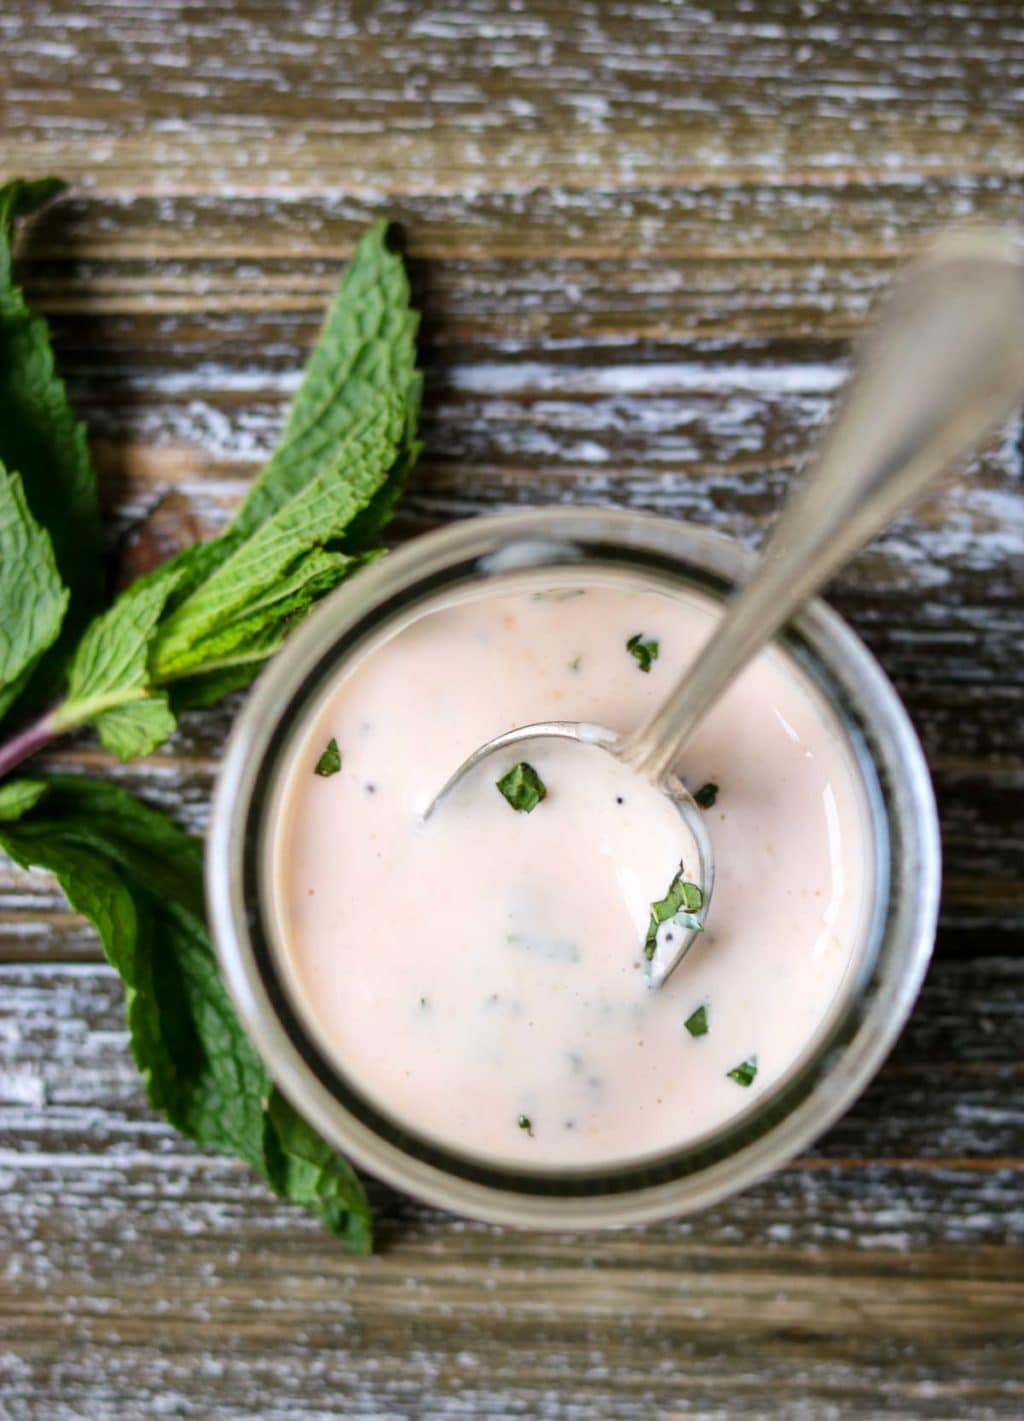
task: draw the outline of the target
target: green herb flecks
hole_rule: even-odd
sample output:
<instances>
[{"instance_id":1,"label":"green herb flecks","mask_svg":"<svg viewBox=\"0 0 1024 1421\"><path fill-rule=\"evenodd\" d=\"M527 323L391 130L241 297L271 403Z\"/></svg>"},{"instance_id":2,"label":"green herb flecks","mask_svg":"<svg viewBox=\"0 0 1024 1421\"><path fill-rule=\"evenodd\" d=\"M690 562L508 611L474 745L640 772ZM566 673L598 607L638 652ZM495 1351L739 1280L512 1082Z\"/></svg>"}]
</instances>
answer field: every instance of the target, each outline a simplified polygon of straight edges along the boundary
<instances>
[{"instance_id":1,"label":"green herb flecks","mask_svg":"<svg viewBox=\"0 0 1024 1421\"><path fill-rule=\"evenodd\" d=\"M535 769L526 762L519 762L496 782L496 786L512 808L519 812L531 813L547 795L546 787Z\"/></svg>"},{"instance_id":2,"label":"green herb flecks","mask_svg":"<svg viewBox=\"0 0 1024 1421\"><path fill-rule=\"evenodd\" d=\"M706 1006L702 1004L688 1017L684 1023L685 1028L692 1037L700 1037L708 1034L709 1026Z\"/></svg>"},{"instance_id":3,"label":"green herb flecks","mask_svg":"<svg viewBox=\"0 0 1024 1421\"><path fill-rule=\"evenodd\" d=\"M703 905L703 893L699 886L685 878L684 868L682 863L664 898L651 904L651 913L643 952L648 961L653 959L657 946L659 929L664 923L671 921L684 930L703 931L703 925L696 914Z\"/></svg>"},{"instance_id":4,"label":"green herb flecks","mask_svg":"<svg viewBox=\"0 0 1024 1421\"><path fill-rule=\"evenodd\" d=\"M524 1131L532 1138L533 1136L533 1128L531 1119L523 1113L518 1118L517 1123L519 1128Z\"/></svg>"},{"instance_id":5,"label":"green herb flecks","mask_svg":"<svg viewBox=\"0 0 1024 1421\"><path fill-rule=\"evenodd\" d=\"M332 737L321 754L314 769L315 774L322 777L331 777L342 769L342 758L336 738Z\"/></svg>"},{"instance_id":6,"label":"green herb flecks","mask_svg":"<svg viewBox=\"0 0 1024 1421\"><path fill-rule=\"evenodd\" d=\"M752 1084L757 1074L757 1062L755 1057L750 1057L737 1066L726 1073L729 1079L746 1088Z\"/></svg>"},{"instance_id":7,"label":"green herb flecks","mask_svg":"<svg viewBox=\"0 0 1024 1421\"><path fill-rule=\"evenodd\" d=\"M638 664L640 670L645 673L649 673L652 663L659 657L659 640L652 638L645 638L640 634L635 634L627 640L626 647L629 653L633 655Z\"/></svg>"},{"instance_id":8,"label":"green herb flecks","mask_svg":"<svg viewBox=\"0 0 1024 1421\"><path fill-rule=\"evenodd\" d=\"M693 797L697 804L703 809L711 809L716 802L720 787L715 782L705 782L695 793Z\"/></svg>"}]
</instances>

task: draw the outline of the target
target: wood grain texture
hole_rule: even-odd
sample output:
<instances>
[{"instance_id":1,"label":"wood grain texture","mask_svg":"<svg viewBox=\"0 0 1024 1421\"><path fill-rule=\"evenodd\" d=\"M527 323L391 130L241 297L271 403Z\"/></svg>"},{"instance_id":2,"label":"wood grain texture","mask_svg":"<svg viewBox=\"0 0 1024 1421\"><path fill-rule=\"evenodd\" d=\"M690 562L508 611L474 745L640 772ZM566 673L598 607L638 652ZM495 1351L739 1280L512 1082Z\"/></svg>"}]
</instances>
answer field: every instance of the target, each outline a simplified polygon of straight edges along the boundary
<instances>
[{"instance_id":1,"label":"wood grain texture","mask_svg":"<svg viewBox=\"0 0 1024 1421\"><path fill-rule=\"evenodd\" d=\"M22 272L32 300L51 317L75 406L89 422L121 578L222 525L273 442L340 264L371 217L400 221L424 323L426 452L392 533L398 540L450 519L529 502L587 501L658 510L755 542L839 393L852 337L900 261L941 222L982 217L1019 222L1024 211L1024 19L1014 3L618 0L356 4L214 0L9 0L0 13L0 174L62 172L74 189L35 223ZM909 704L937 780L947 861L939 955L911 1027L875 1086L811 1153L737 1200L690 1221L608 1235L546 1237L461 1223L377 1188L383 1254L355 1261L231 1162L200 1155L147 1112L127 1054L117 982L47 876L0 867L0 1418L6 1421L111 1421L148 1416L383 1421L453 1418L624 1421L643 1418L1017 1418L1023 1410L1024 1143L1020 944L1024 927L1024 511L1024 435L1018 420L966 474L903 520L842 575L831 598L872 646ZM116 768L88 737L61 748L53 763L113 774L201 830L231 706L187 718L173 741L147 761Z\"/></svg>"}]
</instances>

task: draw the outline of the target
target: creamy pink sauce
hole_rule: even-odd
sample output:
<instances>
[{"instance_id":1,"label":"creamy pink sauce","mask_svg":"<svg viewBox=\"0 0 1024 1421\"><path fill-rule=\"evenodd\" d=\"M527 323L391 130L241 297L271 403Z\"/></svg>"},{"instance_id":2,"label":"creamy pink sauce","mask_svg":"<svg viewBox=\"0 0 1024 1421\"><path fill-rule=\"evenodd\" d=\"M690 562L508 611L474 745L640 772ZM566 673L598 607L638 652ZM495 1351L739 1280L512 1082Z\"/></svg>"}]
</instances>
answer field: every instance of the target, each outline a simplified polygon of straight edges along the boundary
<instances>
[{"instance_id":1,"label":"creamy pink sauce","mask_svg":"<svg viewBox=\"0 0 1024 1421\"><path fill-rule=\"evenodd\" d=\"M705 932L663 988L648 988L642 949L653 902L662 898L691 846L672 805L598 748L536 743L487 764L425 825L421 813L450 773L476 745L513 726L550 718L587 720L624 732L644 719L706 639L718 610L699 594L669 595L619 582L546 592L489 593L427 613L338 672L294 750L277 799L271 845L275 931L289 989L322 1046L354 1086L404 1125L473 1156L542 1167L604 1165L683 1145L743 1110L786 1071L819 1029L862 946L871 887L870 831L853 754L821 694L781 650L762 654L743 674L686 748L681 770L691 791L712 780L720 789L708 816L718 874ZM499 774L526 758L546 785L548 796L529 814L514 811L495 787ZM659 641L659 656L645 674L625 644L636 632ZM318 777L314 768L332 737L343 756L339 773ZM702 1006L708 1029L695 1037L684 1025Z\"/></svg>"}]
</instances>

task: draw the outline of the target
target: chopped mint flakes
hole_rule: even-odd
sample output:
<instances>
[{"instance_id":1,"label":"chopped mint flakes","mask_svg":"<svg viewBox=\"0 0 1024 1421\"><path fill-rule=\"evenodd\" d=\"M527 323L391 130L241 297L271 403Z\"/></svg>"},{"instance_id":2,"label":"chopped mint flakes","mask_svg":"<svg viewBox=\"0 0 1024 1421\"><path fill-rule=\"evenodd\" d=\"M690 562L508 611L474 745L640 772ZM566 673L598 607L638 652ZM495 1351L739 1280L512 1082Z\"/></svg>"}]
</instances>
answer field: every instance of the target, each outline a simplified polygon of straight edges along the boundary
<instances>
[{"instance_id":1,"label":"chopped mint flakes","mask_svg":"<svg viewBox=\"0 0 1024 1421\"><path fill-rule=\"evenodd\" d=\"M698 885L685 879L683 865L681 864L664 898L651 904L651 913L644 948L644 955L649 961L653 958L657 947L659 930L662 924L671 921L685 931L703 931L703 925L695 915L703 905L703 893Z\"/></svg>"},{"instance_id":2,"label":"chopped mint flakes","mask_svg":"<svg viewBox=\"0 0 1024 1421\"><path fill-rule=\"evenodd\" d=\"M757 1062L755 1057L750 1057L739 1065L727 1072L727 1077L741 1086L748 1087L752 1084L757 1074Z\"/></svg>"},{"instance_id":3,"label":"chopped mint flakes","mask_svg":"<svg viewBox=\"0 0 1024 1421\"><path fill-rule=\"evenodd\" d=\"M627 640L626 647L628 651L636 660L641 671L648 674L652 664L659 656L659 640L652 638L645 638L640 634L635 634Z\"/></svg>"},{"instance_id":4,"label":"chopped mint flakes","mask_svg":"<svg viewBox=\"0 0 1024 1421\"><path fill-rule=\"evenodd\" d=\"M513 809L519 812L531 813L547 795L546 787L533 767L525 762L519 762L496 782L496 786Z\"/></svg>"},{"instance_id":5,"label":"chopped mint flakes","mask_svg":"<svg viewBox=\"0 0 1024 1421\"><path fill-rule=\"evenodd\" d=\"M694 793L694 799L701 809L711 809L716 802L720 787L715 782L706 782Z\"/></svg>"},{"instance_id":6,"label":"chopped mint flakes","mask_svg":"<svg viewBox=\"0 0 1024 1421\"><path fill-rule=\"evenodd\" d=\"M709 1026L706 1006L702 1004L688 1017L684 1024L686 1030L694 1037L699 1037L708 1034Z\"/></svg>"},{"instance_id":7,"label":"chopped mint flakes","mask_svg":"<svg viewBox=\"0 0 1024 1421\"><path fill-rule=\"evenodd\" d=\"M314 774L323 777L331 777L342 769L342 757L336 739L332 737L319 758L315 767Z\"/></svg>"},{"instance_id":8,"label":"chopped mint flakes","mask_svg":"<svg viewBox=\"0 0 1024 1421\"><path fill-rule=\"evenodd\" d=\"M518 1118L517 1124L519 1128L524 1131L532 1138L533 1132L532 1122L530 1118L523 1113Z\"/></svg>"}]
</instances>

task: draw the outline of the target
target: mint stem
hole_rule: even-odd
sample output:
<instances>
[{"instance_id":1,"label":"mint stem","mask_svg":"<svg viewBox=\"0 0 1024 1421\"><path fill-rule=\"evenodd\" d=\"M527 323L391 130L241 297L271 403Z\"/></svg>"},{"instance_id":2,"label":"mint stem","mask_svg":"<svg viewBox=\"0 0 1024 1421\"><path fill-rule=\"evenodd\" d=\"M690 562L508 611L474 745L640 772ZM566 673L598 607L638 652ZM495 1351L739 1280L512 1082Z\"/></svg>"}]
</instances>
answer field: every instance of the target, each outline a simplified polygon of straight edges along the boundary
<instances>
[{"instance_id":1,"label":"mint stem","mask_svg":"<svg viewBox=\"0 0 1024 1421\"><path fill-rule=\"evenodd\" d=\"M28 725L0 747L0 780L21 763L57 739L62 732L54 725L54 712L52 708L36 721Z\"/></svg>"}]
</instances>

